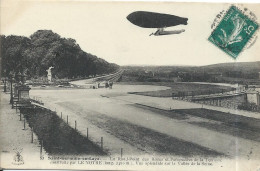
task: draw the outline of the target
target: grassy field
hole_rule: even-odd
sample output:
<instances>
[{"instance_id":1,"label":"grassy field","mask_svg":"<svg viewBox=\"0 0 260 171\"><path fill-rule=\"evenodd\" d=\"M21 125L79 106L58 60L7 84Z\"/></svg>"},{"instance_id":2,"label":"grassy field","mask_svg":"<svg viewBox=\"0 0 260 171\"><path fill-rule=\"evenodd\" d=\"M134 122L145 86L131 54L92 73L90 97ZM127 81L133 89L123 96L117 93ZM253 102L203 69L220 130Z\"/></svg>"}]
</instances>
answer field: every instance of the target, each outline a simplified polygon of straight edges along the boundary
<instances>
[{"instance_id":1,"label":"grassy field","mask_svg":"<svg viewBox=\"0 0 260 171\"><path fill-rule=\"evenodd\" d=\"M259 119L242 116L228 113L213 110L198 108L196 109L186 109L174 110L174 112L187 114L196 116L222 122L226 124L227 125L242 129L245 129L255 131L259 131L260 129L260 121Z\"/></svg>"},{"instance_id":2,"label":"grassy field","mask_svg":"<svg viewBox=\"0 0 260 171\"><path fill-rule=\"evenodd\" d=\"M179 120L186 120L186 122L202 127L219 132L239 137L256 141L260 142L260 120L258 119L246 117L218 111L205 109L189 109L171 110L171 111L153 108L146 106L135 104L134 106L147 110L149 110L158 114L171 118ZM193 122L188 119L192 117L198 117L206 120L198 122ZM217 121L215 122L208 122L207 120Z\"/></svg>"},{"instance_id":3,"label":"grassy field","mask_svg":"<svg viewBox=\"0 0 260 171\"><path fill-rule=\"evenodd\" d=\"M258 119L246 117L218 111L206 109L183 109L179 110L174 110L171 112L186 115L196 116L197 117L209 119L215 121L221 122L221 124L215 124L204 122L190 122L193 124L208 128L209 129L214 130L235 136L236 136L260 142L260 120Z\"/></svg>"},{"instance_id":4,"label":"grassy field","mask_svg":"<svg viewBox=\"0 0 260 171\"><path fill-rule=\"evenodd\" d=\"M93 124L120 139L136 147L141 150L151 153L156 152L165 155L169 155L190 156L188 157L195 156L206 156L210 157L217 156L224 156L224 155L215 151L199 145L166 135L147 128L142 127L131 123L110 117L100 114L96 114L92 117L88 117L92 124Z\"/></svg>"},{"instance_id":5,"label":"grassy field","mask_svg":"<svg viewBox=\"0 0 260 171\"><path fill-rule=\"evenodd\" d=\"M193 83L179 83L161 82L129 82L125 83L118 83L120 84L139 85L152 85L163 86L167 86L170 88L166 90L153 91L141 92L130 92L133 94L143 95L147 96L158 97L172 97L172 93L185 92L185 94L190 95L192 95L192 91L193 93L193 95L202 95L207 94L220 93L230 91L233 89L231 87L216 85L199 84Z\"/></svg>"},{"instance_id":6,"label":"grassy field","mask_svg":"<svg viewBox=\"0 0 260 171\"><path fill-rule=\"evenodd\" d=\"M198 125L198 126L207 128L207 129L216 131L230 135L237 137L242 137L240 138L248 139L260 142L260 133L255 131L245 129L241 129L236 127L233 127L224 123L220 124L204 122L190 122L191 124Z\"/></svg>"},{"instance_id":7,"label":"grassy field","mask_svg":"<svg viewBox=\"0 0 260 171\"><path fill-rule=\"evenodd\" d=\"M148 110L161 115L175 119L180 120L184 120L189 118L190 117L186 114L174 112L169 110L165 110L157 108L144 105L138 104L130 104L133 106L144 109L144 110Z\"/></svg>"}]
</instances>

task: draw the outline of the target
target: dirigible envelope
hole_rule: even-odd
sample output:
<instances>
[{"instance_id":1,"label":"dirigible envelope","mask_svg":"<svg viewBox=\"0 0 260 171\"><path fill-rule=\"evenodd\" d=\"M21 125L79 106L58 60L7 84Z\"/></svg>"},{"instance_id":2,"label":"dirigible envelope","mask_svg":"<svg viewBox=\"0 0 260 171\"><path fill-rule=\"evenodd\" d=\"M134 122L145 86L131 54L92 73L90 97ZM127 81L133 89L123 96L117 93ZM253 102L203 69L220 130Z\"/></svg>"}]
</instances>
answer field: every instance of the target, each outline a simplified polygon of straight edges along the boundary
<instances>
[{"instance_id":1,"label":"dirigible envelope","mask_svg":"<svg viewBox=\"0 0 260 171\"><path fill-rule=\"evenodd\" d=\"M183 18L178 16L167 14L156 13L152 12L141 11L137 11L128 15L127 18L130 22L138 26L145 28L158 28L169 27L178 25L182 24L183 25L187 25L188 18Z\"/></svg>"}]
</instances>

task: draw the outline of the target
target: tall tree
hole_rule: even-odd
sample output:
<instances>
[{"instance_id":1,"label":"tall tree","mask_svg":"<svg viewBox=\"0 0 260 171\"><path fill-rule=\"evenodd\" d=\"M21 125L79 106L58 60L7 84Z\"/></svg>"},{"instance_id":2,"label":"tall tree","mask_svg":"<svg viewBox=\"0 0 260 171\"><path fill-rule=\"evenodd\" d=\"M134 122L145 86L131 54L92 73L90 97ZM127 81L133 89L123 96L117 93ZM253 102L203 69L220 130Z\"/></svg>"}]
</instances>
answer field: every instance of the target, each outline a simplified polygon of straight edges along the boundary
<instances>
[{"instance_id":1,"label":"tall tree","mask_svg":"<svg viewBox=\"0 0 260 171\"><path fill-rule=\"evenodd\" d=\"M65 77L69 78L78 77L78 76L83 77L91 75L101 74L113 72L119 68L119 66L115 64L108 63L108 62L96 56L86 52L82 51L80 47L76 42L76 40L69 38L61 38L61 36L55 33L50 30L39 30L31 35L30 38L19 36L7 36L1 35L1 58L2 62L1 72L3 73L4 69L8 73L13 70L16 73L26 70L29 77L38 77L47 75L46 71L50 66L54 66L53 73L54 75L60 78L64 78Z\"/></svg>"}]
</instances>

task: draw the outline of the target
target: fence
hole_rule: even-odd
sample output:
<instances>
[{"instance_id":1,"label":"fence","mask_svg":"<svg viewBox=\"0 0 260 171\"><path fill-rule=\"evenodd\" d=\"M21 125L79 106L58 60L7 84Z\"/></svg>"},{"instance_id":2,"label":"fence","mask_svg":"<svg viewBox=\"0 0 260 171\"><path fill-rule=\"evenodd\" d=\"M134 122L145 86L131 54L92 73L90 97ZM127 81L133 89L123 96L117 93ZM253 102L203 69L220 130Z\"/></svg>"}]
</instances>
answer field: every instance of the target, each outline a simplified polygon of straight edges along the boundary
<instances>
[{"instance_id":1,"label":"fence","mask_svg":"<svg viewBox=\"0 0 260 171\"><path fill-rule=\"evenodd\" d=\"M241 99L244 99L244 94L238 94L234 95L230 94L230 95L223 93L215 95L217 96L212 96L214 95L214 91L210 91L208 92L213 94L209 95L211 94L208 94L208 96L203 95L201 96L196 96L194 92L192 91L188 91L190 92L178 92L177 95L173 93L173 94L172 98L176 100L182 100L191 102L196 103L214 106L217 106L232 109L238 109L239 105L244 101L240 100L237 100L233 98L236 97L241 97Z\"/></svg>"},{"instance_id":2,"label":"fence","mask_svg":"<svg viewBox=\"0 0 260 171\"><path fill-rule=\"evenodd\" d=\"M200 95L204 95L219 94L223 94L228 92L232 92L234 93L238 92L239 93L235 88L230 88L232 89L224 89L210 90L194 91L182 91L172 92L172 98L181 98L183 99L188 97L192 97Z\"/></svg>"},{"instance_id":3,"label":"fence","mask_svg":"<svg viewBox=\"0 0 260 171\"><path fill-rule=\"evenodd\" d=\"M100 137L100 142L93 143L90 139L90 130L88 127L85 135L83 135L78 131L79 126L76 119L75 121L67 115L66 116L64 112L57 113L56 111L52 111L44 107L44 106L35 104L28 108L19 108L19 119L23 124L23 130L31 129L31 134L30 143L36 143L35 136L39 138L40 151L40 155L42 158L43 148L49 153L59 153L70 154L74 153L78 154L83 153L88 154L97 153L93 151L98 151L97 154L100 155L107 155L108 150L104 148L105 140L103 136ZM38 99L38 104L43 103L37 98L34 97L33 100L35 103ZM123 154L123 148L121 148L119 152L122 158ZM50 126L51 130L47 130ZM16 112L17 114L17 107ZM72 120L73 122L69 121Z\"/></svg>"}]
</instances>

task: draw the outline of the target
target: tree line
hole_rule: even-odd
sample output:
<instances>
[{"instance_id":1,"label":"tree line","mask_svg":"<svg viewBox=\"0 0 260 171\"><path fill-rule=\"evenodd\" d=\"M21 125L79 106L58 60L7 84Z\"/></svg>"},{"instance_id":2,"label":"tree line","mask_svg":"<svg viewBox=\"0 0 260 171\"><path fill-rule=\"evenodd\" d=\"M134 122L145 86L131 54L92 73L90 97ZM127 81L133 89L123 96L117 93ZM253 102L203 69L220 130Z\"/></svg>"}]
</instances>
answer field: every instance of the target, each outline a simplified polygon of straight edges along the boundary
<instances>
[{"instance_id":1,"label":"tree line","mask_svg":"<svg viewBox=\"0 0 260 171\"><path fill-rule=\"evenodd\" d=\"M47 74L46 70L51 66L53 66L52 72L55 77L60 78L70 78L85 77L94 76L102 74L115 72L119 67L119 66L113 63L110 63L96 56L89 53L83 51L74 39L68 38L63 38L59 35L50 30L39 30L28 37L11 35L9 36L1 35L0 43L1 45L0 54L1 52L1 75L5 77L9 75L10 72L16 73L24 73L30 78L36 78L44 76Z\"/></svg>"}]
</instances>

